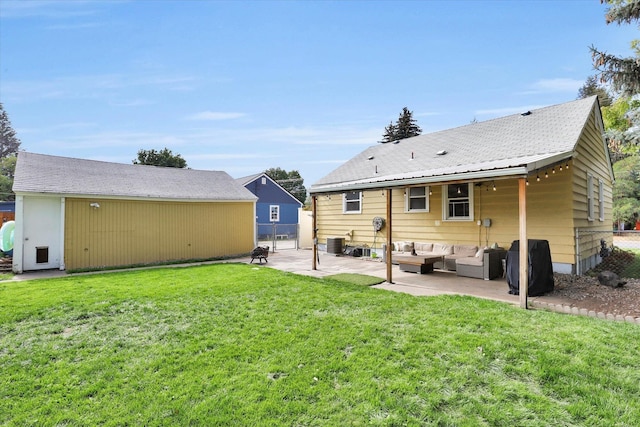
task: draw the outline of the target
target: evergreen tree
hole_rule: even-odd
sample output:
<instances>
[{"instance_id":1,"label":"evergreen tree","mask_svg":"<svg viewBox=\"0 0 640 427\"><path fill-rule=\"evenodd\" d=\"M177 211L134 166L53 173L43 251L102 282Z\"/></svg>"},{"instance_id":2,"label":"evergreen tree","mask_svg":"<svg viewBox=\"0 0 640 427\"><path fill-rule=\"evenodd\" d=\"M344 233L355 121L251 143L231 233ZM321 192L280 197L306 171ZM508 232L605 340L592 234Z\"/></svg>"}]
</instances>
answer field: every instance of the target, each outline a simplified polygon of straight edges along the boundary
<instances>
[{"instance_id":1,"label":"evergreen tree","mask_svg":"<svg viewBox=\"0 0 640 427\"><path fill-rule=\"evenodd\" d=\"M387 127L386 126L384 131L383 138L380 142L387 143L387 142L391 142L397 139L396 135L397 131L396 127L393 122L389 122L391 123Z\"/></svg>"},{"instance_id":2,"label":"evergreen tree","mask_svg":"<svg viewBox=\"0 0 640 427\"><path fill-rule=\"evenodd\" d=\"M137 158L132 161L135 164L158 166L167 167L186 168L187 164L186 160L182 158L180 154L173 154L172 151L165 147L163 150L157 151L155 149L147 150L140 149L137 154Z\"/></svg>"},{"instance_id":3,"label":"evergreen tree","mask_svg":"<svg viewBox=\"0 0 640 427\"><path fill-rule=\"evenodd\" d=\"M381 142L386 143L419 135L422 133L422 129L417 125L417 121L413 117L413 112L404 107L395 124L392 122L386 127Z\"/></svg>"},{"instance_id":4,"label":"evergreen tree","mask_svg":"<svg viewBox=\"0 0 640 427\"><path fill-rule=\"evenodd\" d=\"M0 159L3 159L9 156L16 155L20 147L21 141L17 137L6 112L5 111L2 103L0 103Z\"/></svg>"},{"instance_id":5,"label":"evergreen tree","mask_svg":"<svg viewBox=\"0 0 640 427\"><path fill-rule=\"evenodd\" d=\"M640 46L637 40L630 43L635 52L636 56L632 57L624 58L612 55L597 49L593 46L590 48L595 69L599 72L601 81L609 83L615 91L622 93L623 95L630 96L640 93ZM640 0L600 0L610 5L605 14L606 23L629 24L640 20Z\"/></svg>"},{"instance_id":6,"label":"evergreen tree","mask_svg":"<svg viewBox=\"0 0 640 427\"><path fill-rule=\"evenodd\" d=\"M305 203L307 196L307 191L303 183L304 181L299 172L295 170L288 172L281 168L277 167L268 169L264 172L270 177L302 203Z\"/></svg>"},{"instance_id":7,"label":"evergreen tree","mask_svg":"<svg viewBox=\"0 0 640 427\"><path fill-rule=\"evenodd\" d=\"M589 76L586 81L584 85L579 89L578 94L578 99L582 99L587 98L597 94L601 107L606 107L611 105L612 101L612 97L604 87L598 84L596 76Z\"/></svg>"},{"instance_id":8,"label":"evergreen tree","mask_svg":"<svg viewBox=\"0 0 640 427\"><path fill-rule=\"evenodd\" d=\"M15 200L15 195L12 190L16 161L21 142L17 137L15 131L12 127L10 121L2 103L0 103L0 200Z\"/></svg>"}]
</instances>

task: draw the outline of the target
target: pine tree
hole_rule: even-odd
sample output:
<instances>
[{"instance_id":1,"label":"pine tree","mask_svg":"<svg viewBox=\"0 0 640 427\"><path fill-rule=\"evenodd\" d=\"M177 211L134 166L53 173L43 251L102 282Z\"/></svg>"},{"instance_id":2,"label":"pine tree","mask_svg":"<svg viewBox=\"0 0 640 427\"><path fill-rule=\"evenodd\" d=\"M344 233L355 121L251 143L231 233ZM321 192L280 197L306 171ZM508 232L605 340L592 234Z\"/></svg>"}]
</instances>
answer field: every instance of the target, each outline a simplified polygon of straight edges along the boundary
<instances>
[{"instance_id":1,"label":"pine tree","mask_svg":"<svg viewBox=\"0 0 640 427\"><path fill-rule=\"evenodd\" d=\"M601 107L609 107L612 103L612 97L604 87L598 84L596 76L589 76L586 81L584 85L579 89L578 94L578 99L582 99L587 98L594 95L598 95L599 102Z\"/></svg>"},{"instance_id":2,"label":"pine tree","mask_svg":"<svg viewBox=\"0 0 640 427\"><path fill-rule=\"evenodd\" d=\"M17 138L15 130L12 127L10 121L2 103L0 103L0 200L15 200L15 195L12 190L16 161L16 157L20 147L21 141Z\"/></svg>"},{"instance_id":3,"label":"pine tree","mask_svg":"<svg viewBox=\"0 0 640 427\"><path fill-rule=\"evenodd\" d=\"M383 135L383 139L379 142L386 143L419 135L421 135L422 129L417 125L417 121L413 117L413 112L404 107L395 124L392 122L386 127Z\"/></svg>"},{"instance_id":4,"label":"pine tree","mask_svg":"<svg viewBox=\"0 0 640 427\"><path fill-rule=\"evenodd\" d=\"M592 46L590 48L595 69L599 72L600 80L611 84L612 88L626 96L631 96L640 93L640 47L637 41L633 41L632 46L637 56L625 58L615 56L599 50ZM600 0L612 6L607 10L605 16L607 24L614 23L620 24L624 23L629 24L640 20L640 0Z\"/></svg>"},{"instance_id":5,"label":"pine tree","mask_svg":"<svg viewBox=\"0 0 640 427\"><path fill-rule=\"evenodd\" d=\"M9 156L16 155L20 147L21 141L18 139L9 119L5 111L2 103L0 103L0 159L3 159Z\"/></svg>"},{"instance_id":6,"label":"pine tree","mask_svg":"<svg viewBox=\"0 0 640 427\"><path fill-rule=\"evenodd\" d=\"M402 112L397 122L397 135L398 139L403 139L415 136L420 135L423 130L416 124L417 122L413 117L413 112L409 111L407 107L404 107Z\"/></svg>"},{"instance_id":7,"label":"pine tree","mask_svg":"<svg viewBox=\"0 0 640 427\"><path fill-rule=\"evenodd\" d=\"M396 127L393 122L389 122L391 123L386 127L384 131L383 138L380 142L385 143L392 142L397 139L396 135L397 131Z\"/></svg>"}]
</instances>

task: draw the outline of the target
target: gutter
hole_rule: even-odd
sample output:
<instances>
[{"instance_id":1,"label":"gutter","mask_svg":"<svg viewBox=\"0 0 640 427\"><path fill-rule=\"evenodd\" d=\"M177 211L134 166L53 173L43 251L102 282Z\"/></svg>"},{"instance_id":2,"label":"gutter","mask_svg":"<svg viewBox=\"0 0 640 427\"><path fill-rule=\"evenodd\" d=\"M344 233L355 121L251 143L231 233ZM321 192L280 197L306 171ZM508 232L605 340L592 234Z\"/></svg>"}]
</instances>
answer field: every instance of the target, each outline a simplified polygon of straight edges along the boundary
<instances>
[{"instance_id":1,"label":"gutter","mask_svg":"<svg viewBox=\"0 0 640 427\"><path fill-rule=\"evenodd\" d=\"M463 181L467 182L480 181L490 179L504 179L526 177L533 171L543 169L561 161L567 160L571 158L575 158L577 154L572 151L560 153L544 159L523 165L501 169L465 172L448 175L427 176L412 178L391 178L387 180L380 178L374 181L369 181L365 180L346 182L311 187L309 191L312 195L339 191L360 190L374 189L383 187L388 188L401 187L414 185L435 184L440 184Z\"/></svg>"}]
</instances>

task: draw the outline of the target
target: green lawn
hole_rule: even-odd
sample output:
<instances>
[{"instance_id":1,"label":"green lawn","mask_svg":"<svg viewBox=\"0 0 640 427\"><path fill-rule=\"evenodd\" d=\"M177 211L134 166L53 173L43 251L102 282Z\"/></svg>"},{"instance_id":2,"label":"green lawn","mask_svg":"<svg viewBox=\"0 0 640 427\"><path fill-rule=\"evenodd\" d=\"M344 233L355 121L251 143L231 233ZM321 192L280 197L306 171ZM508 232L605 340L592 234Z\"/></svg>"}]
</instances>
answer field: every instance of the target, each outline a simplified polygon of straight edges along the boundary
<instances>
[{"instance_id":1,"label":"green lawn","mask_svg":"<svg viewBox=\"0 0 640 427\"><path fill-rule=\"evenodd\" d=\"M539 311L526 311L501 303L459 296L416 297L328 279L315 279L250 265L220 264L207 266L110 273L26 282L0 282L0 425L36 426L143 425L343 426L347 425L566 426L637 426L640 415L640 326Z\"/></svg>"}]
</instances>

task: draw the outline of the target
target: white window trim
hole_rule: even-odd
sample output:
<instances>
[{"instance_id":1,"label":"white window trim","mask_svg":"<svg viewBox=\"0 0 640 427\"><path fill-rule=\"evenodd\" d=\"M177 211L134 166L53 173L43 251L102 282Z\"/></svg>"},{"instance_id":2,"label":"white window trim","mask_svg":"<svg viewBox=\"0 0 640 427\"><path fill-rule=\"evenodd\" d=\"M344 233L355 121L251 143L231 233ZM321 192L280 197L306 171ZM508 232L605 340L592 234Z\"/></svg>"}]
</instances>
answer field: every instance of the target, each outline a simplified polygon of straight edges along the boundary
<instances>
[{"instance_id":1,"label":"white window trim","mask_svg":"<svg viewBox=\"0 0 640 427\"><path fill-rule=\"evenodd\" d=\"M360 214L362 211L362 203L363 195L362 191L351 191L348 193L357 192L359 196L358 201L358 210L352 210L348 211L347 208L347 199L346 197L347 193L342 193L343 199L343 214ZM350 203L354 203L356 201L354 200L349 200Z\"/></svg>"},{"instance_id":2,"label":"white window trim","mask_svg":"<svg viewBox=\"0 0 640 427\"><path fill-rule=\"evenodd\" d=\"M587 173L587 221L594 221L594 188L593 181L594 177L591 173Z\"/></svg>"},{"instance_id":3,"label":"white window trim","mask_svg":"<svg viewBox=\"0 0 640 427\"><path fill-rule=\"evenodd\" d=\"M449 205L448 190L448 185L442 185L442 220L454 222L458 221L473 221L474 217L474 187L472 183L465 183L461 184L454 184L457 185L467 185L469 190L469 217L460 217L448 218Z\"/></svg>"},{"instance_id":4,"label":"white window trim","mask_svg":"<svg viewBox=\"0 0 640 427\"><path fill-rule=\"evenodd\" d=\"M280 220L280 206L278 205L270 205L269 209L270 221L271 222L279 222ZM275 207L276 211L276 218L274 219L272 214Z\"/></svg>"},{"instance_id":5,"label":"white window trim","mask_svg":"<svg viewBox=\"0 0 640 427\"><path fill-rule=\"evenodd\" d=\"M423 187L407 187L405 190L405 212L411 213L422 212L430 212L430 196L429 198L430 186L425 186ZM410 209L410 201L412 198L410 195L411 188L425 188L425 194L424 196L425 200L425 209ZM419 198L418 196L413 198Z\"/></svg>"},{"instance_id":6,"label":"white window trim","mask_svg":"<svg viewBox=\"0 0 640 427\"><path fill-rule=\"evenodd\" d=\"M605 219L604 198L604 183L602 179L599 179L598 185L599 189L599 195L598 193L599 201L599 221L603 222Z\"/></svg>"}]
</instances>

